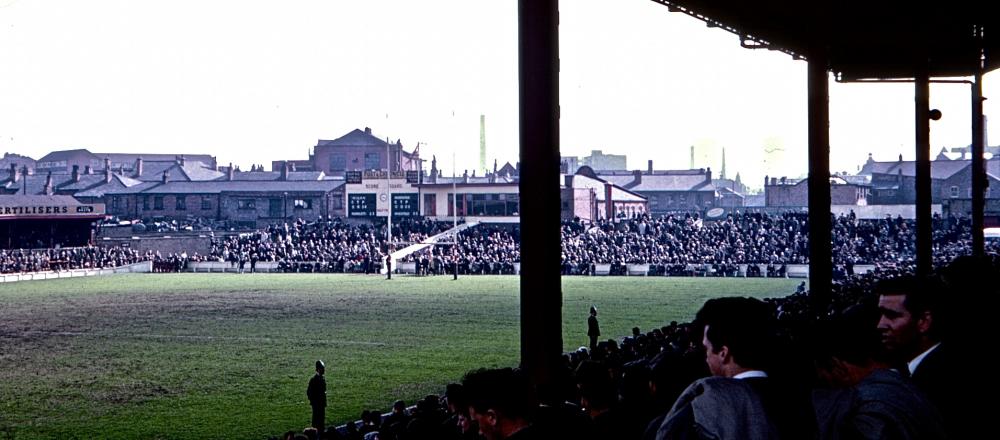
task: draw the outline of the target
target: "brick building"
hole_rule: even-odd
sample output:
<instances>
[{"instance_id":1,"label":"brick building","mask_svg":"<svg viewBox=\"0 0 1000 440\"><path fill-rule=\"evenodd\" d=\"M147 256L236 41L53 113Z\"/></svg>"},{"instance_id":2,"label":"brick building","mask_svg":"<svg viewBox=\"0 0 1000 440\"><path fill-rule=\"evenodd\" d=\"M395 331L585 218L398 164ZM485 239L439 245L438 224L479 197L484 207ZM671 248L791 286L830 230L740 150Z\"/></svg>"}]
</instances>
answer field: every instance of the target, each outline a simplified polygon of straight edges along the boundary
<instances>
[{"instance_id":1,"label":"brick building","mask_svg":"<svg viewBox=\"0 0 1000 440\"><path fill-rule=\"evenodd\" d=\"M679 211L703 211L718 206L720 197L713 182L711 169L673 170L654 170L650 160L646 171L636 170L624 172L604 171L599 172L599 177L625 189L645 197L648 201L649 212L656 215Z\"/></svg>"},{"instance_id":2,"label":"brick building","mask_svg":"<svg viewBox=\"0 0 1000 440\"><path fill-rule=\"evenodd\" d=\"M769 178L765 177L765 183L764 194L766 207L777 207L800 208L808 206L808 179ZM839 175L832 175L830 179L830 187L831 205L849 205L860 206L867 205L871 190L870 186Z\"/></svg>"},{"instance_id":3,"label":"brick building","mask_svg":"<svg viewBox=\"0 0 1000 440\"><path fill-rule=\"evenodd\" d=\"M400 140L390 144L386 140L375 136L367 126L364 130L356 129L334 140L318 140L308 161L294 160L288 162L294 165L296 170L322 171L332 176L340 176L346 171L383 170L388 169L395 171L417 170L422 168L418 150L406 152ZM272 161L272 172L277 170L287 161Z\"/></svg>"},{"instance_id":4,"label":"brick building","mask_svg":"<svg viewBox=\"0 0 1000 440\"><path fill-rule=\"evenodd\" d=\"M564 184L561 189L561 215L564 220L571 220L575 218L590 222L600 219L625 217L630 218L643 215L649 212L649 207L647 199L638 193L623 188L597 176L590 167L581 167L576 174L563 176Z\"/></svg>"}]
</instances>

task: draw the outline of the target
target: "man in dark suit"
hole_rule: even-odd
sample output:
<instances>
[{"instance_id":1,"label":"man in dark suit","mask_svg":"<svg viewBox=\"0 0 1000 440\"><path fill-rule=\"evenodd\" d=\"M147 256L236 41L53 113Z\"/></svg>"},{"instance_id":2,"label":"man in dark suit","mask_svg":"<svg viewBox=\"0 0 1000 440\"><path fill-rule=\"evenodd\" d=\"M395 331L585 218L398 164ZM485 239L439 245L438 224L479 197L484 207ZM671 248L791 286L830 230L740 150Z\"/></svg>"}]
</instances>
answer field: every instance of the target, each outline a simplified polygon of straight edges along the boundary
<instances>
[{"instance_id":1,"label":"man in dark suit","mask_svg":"<svg viewBox=\"0 0 1000 440\"><path fill-rule=\"evenodd\" d=\"M325 422L326 394L326 385L324 376L325 370L325 365L321 360L317 360L315 365L316 373L310 381L307 390L307 394L312 410L312 424L311 426L319 430L323 430Z\"/></svg>"},{"instance_id":2,"label":"man in dark suit","mask_svg":"<svg viewBox=\"0 0 1000 440\"><path fill-rule=\"evenodd\" d=\"M597 317L597 311L595 306L591 306L590 311L590 315L588 319L588 334L590 341L590 349L592 353L597 347L597 340L601 333L600 332L599 323Z\"/></svg>"},{"instance_id":3,"label":"man in dark suit","mask_svg":"<svg viewBox=\"0 0 1000 440\"><path fill-rule=\"evenodd\" d=\"M879 337L874 324L879 318L878 310L871 306L856 305L835 317L815 323L811 336L810 347L813 353L813 363L818 377L826 383L827 388L814 391L813 398L819 429L819 439L867 438L922 439L945 439L946 435L943 420L939 412L922 391L882 359Z\"/></svg>"},{"instance_id":4,"label":"man in dark suit","mask_svg":"<svg viewBox=\"0 0 1000 440\"><path fill-rule=\"evenodd\" d=\"M946 285L936 277L903 276L882 281L874 289L879 296L878 305L881 316L878 325L883 345L903 374L908 374L913 382L930 400L942 414L950 437L963 438L961 434L969 425L966 420L971 401L965 394L970 385L959 379L968 373L968 358L960 357L952 343L944 338L948 325L947 309L943 303L946 293ZM961 292L950 292L953 297Z\"/></svg>"}]
</instances>

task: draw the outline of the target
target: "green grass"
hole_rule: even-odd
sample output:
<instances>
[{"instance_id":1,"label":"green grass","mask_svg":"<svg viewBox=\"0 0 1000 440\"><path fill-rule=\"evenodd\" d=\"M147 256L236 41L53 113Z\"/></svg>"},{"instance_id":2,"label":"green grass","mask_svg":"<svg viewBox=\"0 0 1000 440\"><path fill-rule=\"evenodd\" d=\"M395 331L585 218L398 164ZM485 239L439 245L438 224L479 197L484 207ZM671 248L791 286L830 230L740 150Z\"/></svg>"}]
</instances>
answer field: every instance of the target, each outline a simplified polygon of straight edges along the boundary
<instances>
[{"instance_id":1,"label":"green grass","mask_svg":"<svg viewBox=\"0 0 1000 440\"><path fill-rule=\"evenodd\" d=\"M329 402L327 423L340 423L358 416L363 408L386 410L395 398L411 402L427 393L438 393L473 367L514 366L518 360L518 277L493 276L463 277L456 282L447 277L395 277L390 283L375 276L291 274L141 274L0 284L0 438L12 431L15 438L199 439L207 437L257 439L308 426L310 414L304 391L316 358L326 361ZM586 317L590 304L598 305L604 338L628 335L632 326L648 329L675 320L688 321L706 298L728 295L783 296L794 291L797 280L613 277L576 277L563 280L563 342L567 351L586 344Z\"/></svg>"}]
</instances>

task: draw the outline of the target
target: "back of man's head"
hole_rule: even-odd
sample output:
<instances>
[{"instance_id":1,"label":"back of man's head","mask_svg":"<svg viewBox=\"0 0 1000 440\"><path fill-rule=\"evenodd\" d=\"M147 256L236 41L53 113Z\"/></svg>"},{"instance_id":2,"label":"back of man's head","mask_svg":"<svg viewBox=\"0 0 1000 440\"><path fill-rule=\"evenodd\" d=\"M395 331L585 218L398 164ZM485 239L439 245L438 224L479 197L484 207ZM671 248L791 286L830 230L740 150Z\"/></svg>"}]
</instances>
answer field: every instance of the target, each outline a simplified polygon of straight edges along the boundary
<instances>
[{"instance_id":1,"label":"back of man's head","mask_svg":"<svg viewBox=\"0 0 1000 440\"><path fill-rule=\"evenodd\" d=\"M776 344L776 328L773 309L770 305L754 298L739 297L713 298L706 302L696 315L697 328L707 329L705 335L716 351L726 345L735 363L742 368L767 370L769 361L773 357L771 352Z\"/></svg>"},{"instance_id":2,"label":"back of man's head","mask_svg":"<svg viewBox=\"0 0 1000 440\"><path fill-rule=\"evenodd\" d=\"M860 367L868 366L874 361L879 361L884 357L876 326L879 316L878 309L873 306L860 304L852 306L833 317L813 323L809 339L809 346L812 352L813 361L817 368L826 369L832 369L832 364L835 359Z\"/></svg>"},{"instance_id":3,"label":"back of man's head","mask_svg":"<svg viewBox=\"0 0 1000 440\"><path fill-rule=\"evenodd\" d=\"M465 397L469 406L478 413L485 413L490 410L495 411L499 416L510 420L517 419L529 420L534 411L530 384L523 372L509 368L499 369L480 369L471 371L465 375L462 381Z\"/></svg>"}]
</instances>

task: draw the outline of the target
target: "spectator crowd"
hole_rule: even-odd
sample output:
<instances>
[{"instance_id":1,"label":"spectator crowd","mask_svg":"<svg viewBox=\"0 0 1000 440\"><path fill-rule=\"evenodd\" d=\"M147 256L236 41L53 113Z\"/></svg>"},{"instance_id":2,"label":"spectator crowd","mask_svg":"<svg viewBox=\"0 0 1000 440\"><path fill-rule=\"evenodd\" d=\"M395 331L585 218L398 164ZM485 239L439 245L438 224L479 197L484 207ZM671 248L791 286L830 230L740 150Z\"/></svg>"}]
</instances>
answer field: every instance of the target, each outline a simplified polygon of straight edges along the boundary
<instances>
[{"instance_id":1,"label":"spectator crowd","mask_svg":"<svg viewBox=\"0 0 1000 440\"><path fill-rule=\"evenodd\" d=\"M648 265L648 275L691 276L785 276L789 264L809 264L808 223L805 213L733 213L720 220L707 221L692 213L585 223L578 220L563 221L561 229L563 275L596 275L598 265L608 265L609 275L624 275L629 265ZM269 226L263 229L212 239L210 253L158 258L154 256L141 257L129 249L97 248L88 251L46 250L5 250L4 272L55 270L89 264L118 265L143 260L223 261L242 271L253 271L257 261L277 262L279 271L298 272L379 273L388 254L413 243L430 243L428 238L451 229L451 223L409 219L394 222L391 247L386 240L386 226L345 222L337 217L310 222L302 220ZM463 230L455 236L443 236L433 245L401 257L403 262L413 262L419 274L515 274L515 264L520 262L519 227L482 224ZM874 265L888 268L913 266L915 259L915 221L900 218L858 219L853 213L833 218L832 242L836 279L853 275L855 265ZM933 216L933 256L938 265L971 252L971 221L968 217ZM987 242L987 252L1000 251L998 242Z\"/></svg>"},{"instance_id":2,"label":"spectator crowd","mask_svg":"<svg viewBox=\"0 0 1000 440\"><path fill-rule=\"evenodd\" d=\"M61 271L73 269L95 269L117 267L156 259L157 255L152 252L140 252L130 248L114 247L99 247L98 246L52 249L0 249L0 273L38 272L45 271Z\"/></svg>"}]
</instances>

